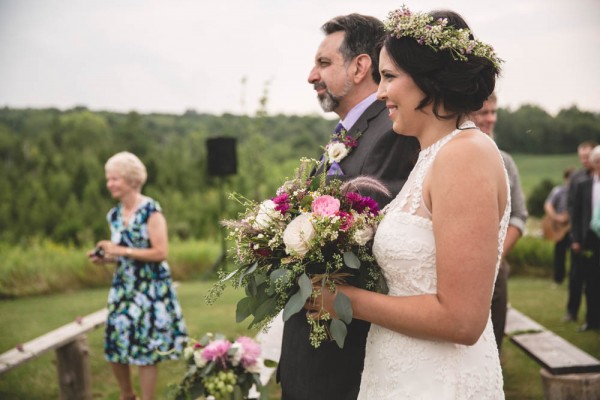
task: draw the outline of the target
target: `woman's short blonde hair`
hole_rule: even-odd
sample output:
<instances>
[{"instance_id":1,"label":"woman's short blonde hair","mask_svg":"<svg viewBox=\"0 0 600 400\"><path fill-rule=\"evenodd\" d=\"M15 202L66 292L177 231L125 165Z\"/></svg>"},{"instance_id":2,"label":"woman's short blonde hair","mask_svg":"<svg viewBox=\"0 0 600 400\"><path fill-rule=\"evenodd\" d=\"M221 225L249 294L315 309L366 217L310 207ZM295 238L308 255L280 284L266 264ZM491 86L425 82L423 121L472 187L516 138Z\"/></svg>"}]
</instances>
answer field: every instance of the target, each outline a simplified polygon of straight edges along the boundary
<instances>
[{"instance_id":1,"label":"woman's short blonde hair","mask_svg":"<svg viewBox=\"0 0 600 400\"><path fill-rule=\"evenodd\" d=\"M133 188L140 189L145 183L147 179L147 171L145 166L139 158L132 153L124 151L125 152L119 152L108 159L105 165L105 171L107 172L111 171L119 173Z\"/></svg>"},{"instance_id":2,"label":"woman's short blonde hair","mask_svg":"<svg viewBox=\"0 0 600 400\"><path fill-rule=\"evenodd\" d=\"M590 153L589 157L589 161L592 162L594 162L598 159L600 159L600 145L594 146Z\"/></svg>"}]
</instances>

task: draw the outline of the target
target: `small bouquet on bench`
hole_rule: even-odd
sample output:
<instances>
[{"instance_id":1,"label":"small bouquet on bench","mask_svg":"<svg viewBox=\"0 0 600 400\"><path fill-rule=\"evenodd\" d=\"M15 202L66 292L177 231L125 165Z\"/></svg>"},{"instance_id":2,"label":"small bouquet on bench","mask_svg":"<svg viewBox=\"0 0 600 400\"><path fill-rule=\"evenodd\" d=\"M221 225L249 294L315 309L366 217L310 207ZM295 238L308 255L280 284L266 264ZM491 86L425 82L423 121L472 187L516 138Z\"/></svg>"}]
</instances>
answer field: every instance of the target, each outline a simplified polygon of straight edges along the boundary
<instances>
[{"instance_id":1,"label":"small bouquet on bench","mask_svg":"<svg viewBox=\"0 0 600 400\"><path fill-rule=\"evenodd\" d=\"M247 398L250 389L254 384L259 392L262 387L259 374L262 363L260 346L251 338L242 336L237 338L233 343L220 334L215 335L208 333L199 340L190 340L184 351L184 357L189 367L182 381L176 390L175 399L180 400L194 399L209 400L241 400Z\"/></svg>"},{"instance_id":2,"label":"small bouquet on bench","mask_svg":"<svg viewBox=\"0 0 600 400\"><path fill-rule=\"evenodd\" d=\"M246 296L237 303L236 320L240 322L253 315L250 327L264 328L282 309L284 321L301 311L313 292L313 283L318 283L322 290L334 290L336 284L350 284L371 290L386 292L385 283L371 253L372 238L381 217L377 202L358 193L362 189L389 194L385 186L372 178L360 177L351 181L327 180L325 175L310 176L318 161L303 159L294 179L286 182L277 191L276 196L259 204L235 194L231 195L246 208L239 219L222 222L229 230L228 238L236 244L233 251L236 268L228 274L221 272L221 279L208 294L207 301L212 302L220 295L226 282L233 282L234 287L245 287ZM351 302L339 291L334 305L338 319L334 319L323 310L314 317L307 317L311 330L309 341L317 348L324 340L334 339L339 347L343 347L348 325L352 319Z\"/></svg>"}]
</instances>

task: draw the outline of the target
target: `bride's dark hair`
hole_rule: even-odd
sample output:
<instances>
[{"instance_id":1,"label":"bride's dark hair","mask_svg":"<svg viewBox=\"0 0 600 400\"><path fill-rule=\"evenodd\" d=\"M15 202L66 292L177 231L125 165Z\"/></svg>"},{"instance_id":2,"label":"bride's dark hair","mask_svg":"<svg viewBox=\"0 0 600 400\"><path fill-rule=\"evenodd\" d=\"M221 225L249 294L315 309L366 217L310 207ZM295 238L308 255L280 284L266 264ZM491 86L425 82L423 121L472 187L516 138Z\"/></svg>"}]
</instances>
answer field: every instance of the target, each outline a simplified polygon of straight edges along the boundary
<instances>
[{"instance_id":1,"label":"bride's dark hair","mask_svg":"<svg viewBox=\"0 0 600 400\"><path fill-rule=\"evenodd\" d=\"M493 93L495 86L495 79L499 72L498 67L489 59L466 53L466 60L457 59L449 50L435 50L428 46L419 44L413 37L396 38L389 33L384 40L383 46L396 65L411 76L415 83L426 95L416 109L421 109L429 104L433 104L433 112L436 117L442 119L456 119L457 125L463 115L468 114L481 108L485 100ZM470 29L462 17L457 13L447 10L440 10L428 13L435 19L444 18L448 19L448 26L452 26L458 29ZM440 105L446 111L444 115L440 114Z\"/></svg>"}]
</instances>

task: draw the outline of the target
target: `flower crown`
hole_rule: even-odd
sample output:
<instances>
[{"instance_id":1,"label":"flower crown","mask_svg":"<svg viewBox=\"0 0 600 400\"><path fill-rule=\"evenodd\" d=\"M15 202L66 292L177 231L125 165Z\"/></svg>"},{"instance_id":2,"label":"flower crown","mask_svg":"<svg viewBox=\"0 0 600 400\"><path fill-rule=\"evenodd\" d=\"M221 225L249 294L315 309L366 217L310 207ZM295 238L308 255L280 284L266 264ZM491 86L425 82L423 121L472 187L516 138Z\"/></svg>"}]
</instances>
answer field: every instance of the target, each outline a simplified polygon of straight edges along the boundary
<instances>
[{"instance_id":1,"label":"flower crown","mask_svg":"<svg viewBox=\"0 0 600 400\"><path fill-rule=\"evenodd\" d=\"M469 38L473 33L468 29L458 29L452 26L448 26L448 18L440 18L436 20L431 16L425 13L413 13L404 5L400 9L390 12L387 19L384 22L385 31L395 38L410 37L414 38L420 45L427 45L435 51L449 49L454 59L463 61L467 61L467 54L471 54L488 59L498 68L503 61L495 53L492 47L478 40Z\"/></svg>"}]
</instances>

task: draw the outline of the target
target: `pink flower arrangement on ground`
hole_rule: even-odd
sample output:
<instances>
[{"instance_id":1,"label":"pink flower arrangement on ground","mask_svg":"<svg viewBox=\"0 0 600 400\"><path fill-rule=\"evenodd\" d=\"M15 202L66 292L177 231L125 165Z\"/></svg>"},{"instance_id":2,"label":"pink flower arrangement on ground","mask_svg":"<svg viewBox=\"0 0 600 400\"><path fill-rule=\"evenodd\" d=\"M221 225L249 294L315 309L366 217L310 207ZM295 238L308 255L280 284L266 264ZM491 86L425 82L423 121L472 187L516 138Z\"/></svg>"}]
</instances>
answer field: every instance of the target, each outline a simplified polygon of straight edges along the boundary
<instances>
[{"instance_id":1,"label":"pink flower arrangement on ground","mask_svg":"<svg viewBox=\"0 0 600 400\"><path fill-rule=\"evenodd\" d=\"M184 357L188 365L188 370L177 390L175 399L200 398L229 399L245 398L254 384L260 392L262 386L259 375L263 361L260 357L261 353L261 348L251 337L242 336L233 342L218 334L214 335L209 333L202 337L199 341L191 340L184 350Z\"/></svg>"},{"instance_id":2,"label":"pink flower arrangement on ground","mask_svg":"<svg viewBox=\"0 0 600 400\"><path fill-rule=\"evenodd\" d=\"M351 284L372 290L385 291L385 285L379 269L375 264L371 251L372 239L381 216L378 206L374 200L355 191L365 187L387 193L387 189L377 181L369 178L359 178L345 183L335 179L329 179L324 175L314 177L309 174L318 163L314 160L303 160L295 178L281 186L273 198L257 203L235 194L231 196L246 207L239 220L223 222L229 230L229 238L236 244L233 252L236 269L228 274L223 271L220 281L208 295L209 303L217 298L227 281L234 282L234 286L245 286L247 295L237 305L236 319L240 322L253 315L251 327L264 327L282 310L284 319L302 310L305 303L313 292L313 282L319 282L320 286L332 289L338 283ZM352 318L352 311L349 302L344 302L343 294L337 296L343 300L335 308L339 319L332 319L328 313L321 313L318 319L308 318L312 328L309 340L317 348L323 340L333 339L343 348L346 329Z\"/></svg>"}]
</instances>

